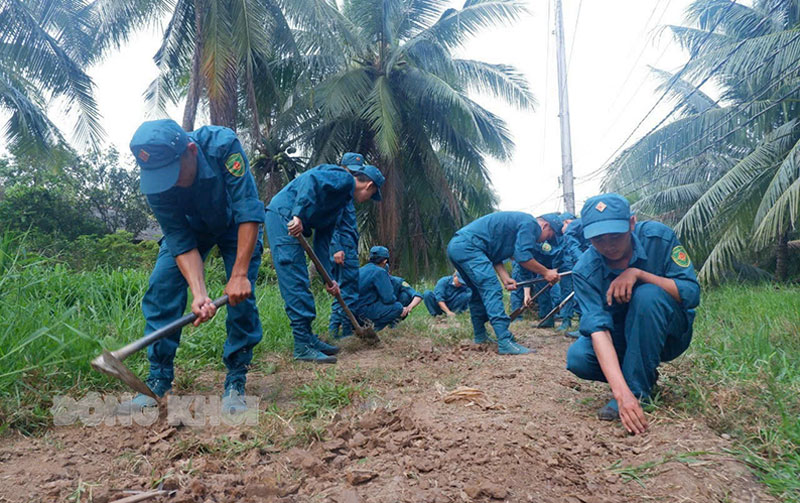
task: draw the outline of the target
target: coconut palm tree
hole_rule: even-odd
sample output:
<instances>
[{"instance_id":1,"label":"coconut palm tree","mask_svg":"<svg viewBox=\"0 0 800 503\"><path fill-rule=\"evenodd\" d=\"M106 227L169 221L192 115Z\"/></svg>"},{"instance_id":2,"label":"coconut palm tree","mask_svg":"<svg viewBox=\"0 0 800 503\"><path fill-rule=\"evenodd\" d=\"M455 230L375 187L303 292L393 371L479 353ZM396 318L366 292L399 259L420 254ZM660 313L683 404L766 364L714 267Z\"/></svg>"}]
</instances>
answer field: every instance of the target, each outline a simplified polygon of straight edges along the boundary
<instances>
[{"instance_id":1,"label":"coconut palm tree","mask_svg":"<svg viewBox=\"0 0 800 503\"><path fill-rule=\"evenodd\" d=\"M97 17L90 3L77 1L7 0L0 3L0 108L9 114L10 118L2 132L10 148L18 152L33 149L42 150L64 141L62 134L47 116L48 101L62 99L66 109L73 111L76 118L74 136L77 141L97 145L103 135L96 103L93 96L93 83L84 70L94 52L93 43Z\"/></svg>"},{"instance_id":2,"label":"coconut palm tree","mask_svg":"<svg viewBox=\"0 0 800 503\"><path fill-rule=\"evenodd\" d=\"M796 228L800 206L800 51L800 7L795 0L756 0L751 7L726 0L696 0L687 9L688 26L669 26L676 40L691 53L686 68L677 74L655 71L662 82L660 89L674 99L676 120L642 137L615 160L604 178L603 189L622 192L634 199L637 211L670 222L691 250L695 261L701 264L700 277L707 281L719 281L734 271L754 271L753 266L766 267L775 255L772 249L778 244L777 257L786 257L787 234ZM710 80L720 89L720 99L714 100L698 87ZM784 279L785 267L778 263L778 279Z\"/></svg>"},{"instance_id":3,"label":"coconut palm tree","mask_svg":"<svg viewBox=\"0 0 800 503\"><path fill-rule=\"evenodd\" d=\"M449 9L447 0L345 0L340 7L347 22L328 45L339 46L325 62L336 66L335 71L316 84L307 96L319 121L312 134L303 138L306 147L312 154L311 163L334 160L342 151L355 150L364 153L369 161L380 166L387 178L384 200L370 211L365 242L385 244L407 266L424 270L441 262L447 239L468 220L491 211L495 202L484 158L509 159L514 145L503 120L476 102L469 92L487 93L523 109L533 109L535 101L523 76L510 66L455 57L454 52L485 29L513 21L526 12L521 0L467 0L461 9Z\"/></svg>"}]
</instances>

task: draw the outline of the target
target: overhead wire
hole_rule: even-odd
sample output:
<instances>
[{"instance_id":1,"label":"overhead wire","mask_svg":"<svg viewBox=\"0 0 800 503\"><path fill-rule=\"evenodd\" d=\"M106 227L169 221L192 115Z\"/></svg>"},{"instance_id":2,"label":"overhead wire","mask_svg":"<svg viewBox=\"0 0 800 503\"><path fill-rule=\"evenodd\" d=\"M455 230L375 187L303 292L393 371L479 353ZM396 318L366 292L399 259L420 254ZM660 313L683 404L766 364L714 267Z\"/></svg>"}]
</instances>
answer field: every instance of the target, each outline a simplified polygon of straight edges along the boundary
<instances>
[{"instance_id":1,"label":"overhead wire","mask_svg":"<svg viewBox=\"0 0 800 503\"><path fill-rule=\"evenodd\" d=\"M706 138L712 133L718 129L722 123L726 121L739 111L753 104L774 86L779 83L786 74L779 76L769 82L758 91L754 98L750 102L732 108L722 117L708 127L709 131L699 138L672 154L673 157L683 152L693 145ZM758 70L766 65L786 47L791 44L800 39L800 30L796 35L779 47L770 55L763 59L761 63L752 69L742 78L732 85L736 86L743 83L753 75ZM680 130L675 132L660 142L643 153L638 155L635 159L640 159L659 149L682 132ZM595 178L602 173L608 166L603 165L589 175L584 175L582 183ZM795 64L800 63L800 56L799 56L787 67L792 68ZM713 106L717 106L722 99L721 97L714 101Z\"/></svg>"},{"instance_id":2,"label":"overhead wire","mask_svg":"<svg viewBox=\"0 0 800 503\"><path fill-rule=\"evenodd\" d=\"M700 84L693 86L693 90L685 99L692 96L706 82L733 56L733 54L741 48L747 39L743 39L726 56L723 60L714 67ZM753 73L765 65L783 49L800 37L800 32L794 38L785 43L766 58L757 66L751 70L748 74L736 83L740 84L747 80ZM630 136L623 143L600 167L586 175L580 177L584 183L595 178L606 170L614 156L627 141ZM676 111L683 105L679 102L662 120L642 137L646 137L657 129ZM668 141L676 136L681 131L677 131L644 154L638 157L643 157L664 145ZM776 7L773 8L752 30L758 29L762 24L768 20L770 15L775 11ZM671 84L673 84L679 80L679 73L671 78ZM722 96L713 102L715 106L721 101ZM685 70L691 59L681 70ZM665 91L665 93L669 91L671 85ZM708 35L703 42L707 41ZM709 35L714 32L710 30Z\"/></svg>"},{"instance_id":3,"label":"overhead wire","mask_svg":"<svg viewBox=\"0 0 800 503\"><path fill-rule=\"evenodd\" d=\"M577 36L580 17L583 0L580 0L578 6L572 37L572 41L570 45L569 56L567 66L567 75L569 75L569 70L571 66L572 57L574 53L574 49Z\"/></svg>"},{"instance_id":4,"label":"overhead wire","mask_svg":"<svg viewBox=\"0 0 800 503\"><path fill-rule=\"evenodd\" d=\"M656 102L617 148L616 148L605 162L600 166L606 166L627 143L630 139L653 112L668 94L675 82L679 81L682 76L688 68L690 63L694 60L691 56L689 60L673 77L673 78ZM708 40L722 21L725 16L732 8L736 4L738 0L732 0L721 15L716 20L714 24L708 32L702 42L698 47L702 47Z\"/></svg>"}]
</instances>

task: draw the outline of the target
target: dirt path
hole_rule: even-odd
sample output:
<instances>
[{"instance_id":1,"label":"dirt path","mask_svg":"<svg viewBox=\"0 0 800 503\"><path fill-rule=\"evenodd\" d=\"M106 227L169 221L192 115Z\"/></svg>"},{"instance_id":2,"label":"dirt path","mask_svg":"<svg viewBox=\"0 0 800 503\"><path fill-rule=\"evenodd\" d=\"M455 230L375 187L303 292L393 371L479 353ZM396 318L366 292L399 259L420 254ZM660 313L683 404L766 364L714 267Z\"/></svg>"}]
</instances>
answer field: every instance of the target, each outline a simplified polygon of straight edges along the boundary
<instances>
[{"instance_id":1,"label":"dirt path","mask_svg":"<svg viewBox=\"0 0 800 503\"><path fill-rule=\"evenodd\" d=\"M368 503L493 501L594 503L615 501L730 502L773 501L743 465L724 452L729 443L692 418L681 418L665 409L650 413L651 431L640 437L627 436L620 425L596 421L594 411L608 399L606 387L580 381L564 370L564 357L569 341L551 331L528 329L527 323L514 325L517 338L538 350L537 354L507 358L467 343L454 346L436 346L427 338L389 334L379 348L348 347L337 366L337 382L366 383L372 391L328 420L308 423L284 416L296 386L316 380L320 368L277 359L277 373L251 377L247 392L262 395L260 426L253 428L170 428L162 420L151 427L59 427L40 439L18 438L0 447L0 501L77 501L109 502L127 495L117 489L145 490L158 485L175 493L147 501L193 502L256 501ZM460 392L472 399L451 400L460 386L474 389ZM314 428L324 423L321 440L301 441L315 436ZM671 368L661 373L668 387ZM298 441L300 447L272 447ZM195 391L204 387L202 379L194 383ZM211 383L219 376L202 376Z\"/></svg>"}]
</instances>

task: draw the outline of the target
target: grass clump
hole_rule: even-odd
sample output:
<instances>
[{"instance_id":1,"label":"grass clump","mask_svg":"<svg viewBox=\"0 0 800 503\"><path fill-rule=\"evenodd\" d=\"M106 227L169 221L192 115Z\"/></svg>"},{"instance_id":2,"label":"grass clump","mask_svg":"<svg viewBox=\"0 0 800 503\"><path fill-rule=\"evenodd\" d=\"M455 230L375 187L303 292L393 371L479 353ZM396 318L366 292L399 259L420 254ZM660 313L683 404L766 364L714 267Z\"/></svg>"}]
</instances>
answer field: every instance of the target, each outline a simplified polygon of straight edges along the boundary
<instances>
[{"instance_id":1,"label":"grass clump","mask_svg":"<svg viewBox=\"0 0 800 503\"><path fill-rule=\"evenodd\" d=\"M755 469L761 479L775 495L787 501L800 502L800 313L800 288L796 286L761 285L757 286L728 286L706 292L694 326L694 338L686 357L678 364L681 375L677 391L683 395L679 406L694 416L700 410L709 424L719 432L728 434L735 438L739 455Z\"/></svg>"},{"instance_id":2,"label":"grass clump","mask_svg":"<svg viewBox=\"0 0 800 503\"><path fill-rule=\"evenodd\" d=\"M316 372L315 380L296 389L294 393L297 399L300 412L299 416L305 419L310 419L333 416L335 412L351 403L354 398L366 396L366 388L359 383L338 382L335 368L325 372Z\"/></svg>"}]
</instances>

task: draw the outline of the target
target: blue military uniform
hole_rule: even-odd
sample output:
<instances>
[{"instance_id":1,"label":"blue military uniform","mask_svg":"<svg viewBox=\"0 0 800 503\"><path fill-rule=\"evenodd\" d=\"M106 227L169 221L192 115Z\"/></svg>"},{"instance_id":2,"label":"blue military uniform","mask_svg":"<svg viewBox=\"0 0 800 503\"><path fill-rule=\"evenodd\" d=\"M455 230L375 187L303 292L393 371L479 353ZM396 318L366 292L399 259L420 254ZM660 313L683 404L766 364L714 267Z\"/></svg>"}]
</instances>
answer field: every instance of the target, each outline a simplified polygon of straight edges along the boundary
<instances>
[{"instance_id":1,"label":"blue military uniform","mask_svg":"<svg viewBox=\"0 0 800 503\"><path fill-rule=\"evenodd\" d=\"M142 188L164 235L142 307L146 322L145 333L149 333L162 327L181 316L187 304L187 283L176 264L175 257L197 249L204 260L213 246L218 245L229 278L236 259L239 224L263 221L264 204L259 200L255 182L242 147L233 130L216 126L206 126L187 134L172 120L144 122L131 141L131 149L142 169ZM227 337L223 352L223 360L227 368L226 390L235 384L242 394L247 368L251 361L253 348L263 337L254 294L250 298L228 308L226 320ZM185 188L174 186L177 178L151 177L148 169L160 170L149 165L168 155L175 163L186 148L181 136L197 145L197 170L194 184ZM149 345L150 378L171 382L173 378L173 361L180 339L180 332ZM261 230L251 258L247 275L254 293L263 249ZM169 145L150 145L151 138L167 132L174 137Z\"/></svg>"},{"instance_id":2,"label":"blue military uniform","mask_svg":"<svg viewBox=\"0 0 800 503\"><path fill-rule=\"evenodd\" d=\"M359 269L359 296L355 311L357 316L362 319L369 319L374 325L376 331L395 322L400 318L404 306L395 298L395 292L390 275L386 269L374 263L373 259L388 259L388 250L384 247L379 246L371 248L370 255L371 261Z\"/></svg>"},{"instance_id":3,"label":"blue military uniform","mask_svg":"<svg viewBox=\"0 0 800 503\"><path fill-rule=\"evenodd\" d=\"M339 284L341 295L346 305L354 306L358 298L358 271L359 267L358 250L359 234L354 203L350 201L345 207L341 214L334 231L331 244L332 278ZM332 302L329 324L329 333L336 338L352 335L353 327L338 302L335 298ZM363 155L356 153L345 153L342 158L341 165L350 166L363 165ZM340 251L344 252L344 264L333 263L332 255Z\"/></svg>"},{"instance_id":4,"label":"blue military uniform","mask_svg":"<svg viewBox=\"0 0 800 503\"><path fill-rule=\"evenodd\" d=\"M515 342L509 328L510 320L505 310L502 289L493 266L513 257L518 262L525 262L534 258L538 240L541 234L541 229L534 216L521 212L497 212L477 219L458 231L448 245L448 256L458 272L472 292L470 303L470 314L476 343L487 342L486 321L490 321L498 341L498 349L501 354L521 354L529 351Z\"/></svg>"},{"instance_id":5,"label":"blue military uniform","mask_svg":"<svg viewBox=\"0 0 800 503\"><path fill-rule=\"evenodd\" d=\"M583 336L571 345L567 354L567 369L583 379L606 381L595 354L591 337L592 333L606 330L610 331L624 377L633 394L641 399L649 397L657 378L657 368L660 362L672 360L684 352L690 345L695 308L700 302L700 289L692 263L672 230L659 222L647 221L636 225L631 235L633 254L628 265L659 276L674 280L680 297L680 303L657 285L642 283L635 285L630 303L607 305L606 296L610 283L625 270L609 269L604 257L592 246L579 259L573 270L574 287L581 311L580 332ZM587 239L604 234L625 232L624 222L629 218L630 212L627 201L617 194L605 194L588 199L582 213L584 235ZM620 224L614 230L609 226L609 222Z\"/></svg>"},{"instance_id":6,"label":"blue military uniform","mask_svg":"<svg viewBox=\"0 0 800 503\"><path fill-rule=\"evenodd\" d=\"M422 298L423 296L401 277L390 275L394 295L397 301L400 302L403 307L410 305L414 298L418 297Z\"/></svg>"},{"instance_id":7,"label":"blue military uniform","mask_svg":"<svg viewBox=\"0 0 800 503\"><path fill-rule=\"evenodd\" d=\"M433 291L428 290L423 293L423 300L430 314L434 316L445 314L437 303L444 302L450 310L455 313L462 312L468 309L472 291L463 281L459 276L460 287L456 287L453 280L453 276L444 276L437 281Z\"/></svg>"},{"instance_id":8,"label":"blue military uniform","mask_svg":"<svg viewBox=\"0 0 800 503\"><path fill-rule=\"evenodd\" d=\"M562 219L566 220L571 218L573 220L568 225L564 233L563 240L563 244L559 258L558 265L559 272L564 272L571 271L584 251L590 246L589 241L584 238L582 224L580 219L566 213L562 215ZM565 304L561 311L561 314L564 321L563 329L567 329L577 309L577 301L574 297ZM573 280L571 276L563 276L561 282L561 299L566 298L569 294L573 292ZM578 336L578 332L571 332L567 334L574 337Z\"/></svg>"},{"instance_id":9,"label":"blue military uniform","mask_svg":"<svg viewBox=\"0 0 800 503\"><path fill-rule=\"evenodd\" d=\"M330 246L334 230L343 210L353 199L355 184L354 176L345 168L337 165L325 164L306 171L293 180L274 196L267 207L265 220L267 234L281 294L294 336L294 355L296 359L325 362L335 362L334 358L326 357L323 351L334 353L312 332L311 324L316 315L314 300L311 290L304 251L297 239L288 233L287 226L295 215L302 221L305 235L309 235L314 230L313 249L326 271L331 271ZM379 171L373 167L382 179L375 181L379 188L383 181ZM380 200L379 191L373 199Z\"/></svg>"}]
</instances>

